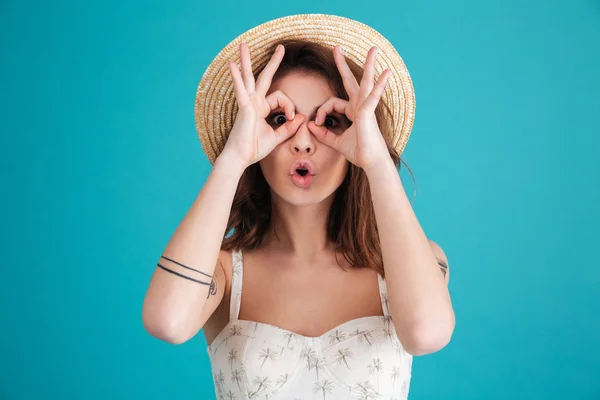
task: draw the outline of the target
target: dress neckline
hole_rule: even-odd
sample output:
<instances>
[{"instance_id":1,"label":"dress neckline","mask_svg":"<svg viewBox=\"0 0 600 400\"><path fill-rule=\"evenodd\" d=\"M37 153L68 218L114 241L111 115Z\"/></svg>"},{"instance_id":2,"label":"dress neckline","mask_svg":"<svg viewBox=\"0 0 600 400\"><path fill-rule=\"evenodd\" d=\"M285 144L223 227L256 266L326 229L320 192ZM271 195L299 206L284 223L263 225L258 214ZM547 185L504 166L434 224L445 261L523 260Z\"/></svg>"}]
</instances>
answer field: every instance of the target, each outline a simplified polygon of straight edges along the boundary
<instances>
[{"instance_id":1,"label":"dress neckline","mask_svg":"<svg viewBox=\"0 0 600 400\"><path fill-rule=\"evenodd\" d=\"M232 285L231 292L229 321L208 346L209 350L213 349L214 345L218 345L226 333L230 333L232 336L237 334L239 327L236 328L236 324L254 326L255 329L259 327L278 331L285 334L292 335L304 341L316 341L324 338L338 330L346 329L355 325L374 320L381 321L387 324L391 324L391 316L389 313L387 301L387 291L384 279L381 274L377 273L378 277L379 289L382 308L384 315L376 315L360 317L346 321L317 336L309 336L294 332L284 328L271 324L262 322L243 319L239 319L239 314L241 303L241 298L243 274L243 256L241 248L232 251Z\"/></svg>"},{"instance_id":2,"label":"dress neckline","mask_svg":"<svg viewBox=\"0 0 600 400\"><path fill-rule=\"evenodd\" d=\"M275 325L261 322L242 319L236 319L230 320L207 347L209 351L214 352L225 339L222 337L229 333L228 337L235 336L248 336L240 325L252 327L255 329L260 328L273 330L287 335L292 336L305 342L312 342L325 339L337 331L342 330L346 330L364 324L371 327L373 321L380 322L391 330L394 329L389 316L377 315L360 317L346 321L332 328L320 335L316 336L308 336L285 329ZM362 329L356 328L355 333L360 334L368 333L369 329Z\"/></svg>"}]
</instances>

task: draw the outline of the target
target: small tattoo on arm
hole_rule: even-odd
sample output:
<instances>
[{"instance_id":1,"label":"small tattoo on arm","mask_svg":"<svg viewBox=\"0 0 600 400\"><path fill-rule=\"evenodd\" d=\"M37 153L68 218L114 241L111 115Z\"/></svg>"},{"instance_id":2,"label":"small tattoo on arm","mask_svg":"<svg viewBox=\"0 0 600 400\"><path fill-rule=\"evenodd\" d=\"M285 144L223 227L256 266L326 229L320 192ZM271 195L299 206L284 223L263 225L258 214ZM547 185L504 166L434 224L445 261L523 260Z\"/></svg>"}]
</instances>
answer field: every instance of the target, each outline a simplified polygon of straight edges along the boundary
<instances>
[{"instance_id":1,"label":"small tattoo on arm","mask_svg":"<svg viewBox=\"0 0 600 400\"><path fill-rule=\"evenodd\" d=\"M437 259L438 263L439 267L440 266L442 273L443 271L444 277L445 277L447 273L448 267L447 263L440 259Z\"/></svg>"},{"instance_id":2,"label":"small tattoo on arm","mask_svg":"<svg viewBox=\"0 0 600 400\"><path fill-rule=\"evenodd\" d=\"M208 299L210 296L211 295L216 295L217 291L216 281L214 281L214 279L210 281L211 282L209 290L207 297Z\"/></svg>"}]
</instances>

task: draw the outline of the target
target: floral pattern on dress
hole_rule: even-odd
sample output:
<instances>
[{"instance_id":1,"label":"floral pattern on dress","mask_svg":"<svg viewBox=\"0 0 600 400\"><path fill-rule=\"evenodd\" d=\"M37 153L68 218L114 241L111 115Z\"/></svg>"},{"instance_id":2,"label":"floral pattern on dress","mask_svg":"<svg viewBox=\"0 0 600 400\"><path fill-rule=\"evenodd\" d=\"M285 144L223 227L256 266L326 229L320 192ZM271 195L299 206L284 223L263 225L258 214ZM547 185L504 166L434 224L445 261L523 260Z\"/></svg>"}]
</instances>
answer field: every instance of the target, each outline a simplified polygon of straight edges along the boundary
<instances>
[{"instance_id":1,"label":"floral pattern on dress","mask_svg":"<svg viewBox=\"0 0 600 400\"><path fill-rule=\"evenodd\" d=\"M240 249L232 253L233 272L229 322L207 349L210 360L216 396L218 400L245 400L252 399L269 400L286 399L299 400L320 399L325 400L348 399L375 400L404 400L408 398L413 357L405 351L397 337L388 308L385 280L378 274L381 301L384 315L358 318L344 323L317 337L308 337L268 324L238 319L241 300L243 269L243 257Z\"/></svg>"}]
</instances>

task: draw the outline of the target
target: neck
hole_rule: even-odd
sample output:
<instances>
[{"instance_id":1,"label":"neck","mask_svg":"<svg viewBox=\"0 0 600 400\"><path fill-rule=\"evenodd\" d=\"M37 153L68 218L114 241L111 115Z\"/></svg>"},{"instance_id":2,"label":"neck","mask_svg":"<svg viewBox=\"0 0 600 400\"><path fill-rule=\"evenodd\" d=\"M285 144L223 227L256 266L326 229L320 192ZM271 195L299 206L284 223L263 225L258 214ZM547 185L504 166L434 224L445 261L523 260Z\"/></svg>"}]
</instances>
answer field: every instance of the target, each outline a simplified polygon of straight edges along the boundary
<instances>
[{"instance_id":1,"label":"neck","mask_svg":"<svg viewBox=\"0 0 600 400\"><path fill-rule=\"evenodd\" d=\"M294 205L272 196L272 215L270 228L265 241L265 245L287 253L292 257L311 258L333 248L327 236L327 224L330 208L334 197L333 195L319 203L302 206Z\"/></svg>"}]
</instances>

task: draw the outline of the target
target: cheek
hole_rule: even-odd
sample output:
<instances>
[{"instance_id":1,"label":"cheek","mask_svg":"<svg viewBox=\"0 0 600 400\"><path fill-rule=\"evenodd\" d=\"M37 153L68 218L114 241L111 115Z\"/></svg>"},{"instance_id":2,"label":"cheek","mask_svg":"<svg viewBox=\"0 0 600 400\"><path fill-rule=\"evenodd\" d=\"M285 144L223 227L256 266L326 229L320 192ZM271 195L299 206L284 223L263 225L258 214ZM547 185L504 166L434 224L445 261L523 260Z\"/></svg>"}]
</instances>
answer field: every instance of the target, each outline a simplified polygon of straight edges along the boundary
<instances>
[{"instance_id":1,"label":"cheek","mask_svg":"<svg viewBox=\"0 0 600 400\"><path fill-rule=\"evenodd\" d=\"M328 167L328 170L331 171L330 177L334 184L338 185L342 183L348 171L350 163L342 156L341 158L336 157L332 158L331 162Z\"/></svg>"},{"instance_id":2,"label":"cheek","mask_svg":"<svg viewBox=\"0 0 600 400\"><path fill-rule=\"evenodd\" d=\"M350 163L349 162L344 156L337 152L334 154L336 155L332 157L332 168L338 171L346 173Z\"/></svg>"}]
</instances>

